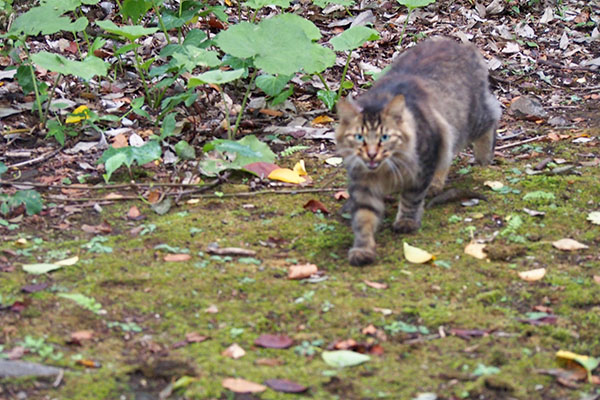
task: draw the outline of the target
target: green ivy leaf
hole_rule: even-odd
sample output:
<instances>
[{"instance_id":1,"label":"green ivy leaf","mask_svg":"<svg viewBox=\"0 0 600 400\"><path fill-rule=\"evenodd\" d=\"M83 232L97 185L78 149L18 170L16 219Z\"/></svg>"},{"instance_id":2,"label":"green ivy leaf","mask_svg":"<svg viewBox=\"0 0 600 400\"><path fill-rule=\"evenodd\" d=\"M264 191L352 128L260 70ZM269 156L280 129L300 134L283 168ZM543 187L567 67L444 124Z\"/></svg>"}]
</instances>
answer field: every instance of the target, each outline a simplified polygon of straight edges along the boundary
<instances>
[{"instance_id":1,"label":"green ivy leaf","mask_svg":"<svg viewBox=\"0 0 600 400\"><path fill-rule=\"evenodd\" d=\"M329 365L334 367L341 368L358 365L370 360L370 357L367 355L348 350L340 350L336 351L323 351L322 356L323 360Z\"/></svg>"},{"instance_id":2,"label":"green ivy leaf","mask_svg":"<svg viewBox=\"0 0 600 400\"><path fill-rule=\"evenodd\" d=\"M380 37L377 31L371 28L364 26L355 26L348 29L339 35L334 37L329 41L332 45L335 51L350 51L358 48L368 41L378 40Z\"/></svg>"},{"instance_id":3,"label":"green ivy leaf","mask_svg":"<svg viewBox=\"0 0 600 400\"><path fill-rule=\"evenodd\" d=\"M239 79L243 75L245 71L244 69L240 69L228 71L224 71L219 69L215 69L190 78L188 81L188 88L193 88L202 84L222 84Z\"/></svg>"},{"instance_id":4,"label":"green ivy leaf","mask_svg":"<svg viewBox=\"0 0 600 400\"><path fill-rule=\"evenodd\" d=\"M291 78L291 76L287 75L282 75L276 76L269 74L264 74L257 77L255 81L256 86L263 90L267 95L272 96L276 96L281 93Z\"/></svg>"},{"instance_id":5,"label":"green ivy leaf","mask_svg":"<svg viewBox=\"0 0 600 400\"><path fill-rule=\"evenodd\" d=\"M199 166L202 173L208 176L214 176L222 171L230 169L237 170L242 170L245 165L257 162L264 162L273 163L276 157L267 144L261 142L253 135L249 135L237 141L221 139L214 140L205 145L203 149L204 153L213 152L200 162Z\"/></svg>"},{"instance_id":6,"label":"green ivy leaf","mask_svg":"<svg viewBox=\"0 0 600 400\"><path fill-rule=\"evenodd\" d=\"M178 157L182 159L187 160L195 159L196 157L195 149L188 142L184 140L180 140L175 146L175 151Z\"/></svg>"},{"instance_id":7,"label":"green ivy leaf","mask_svg":"<svg viewBox=\"0 0 600 400\"><path fill-rule=\"evenodd\" d=\"M158 27L150 28L146 28L140 25L128 25L119 27L110 20L104 20L100 21L96 21L96 25L108 32L119 36L124 37L133 42L140 37L147 35L150 35L158 31Z\"/></svg>"},{"instance_id":8,"label":"green ivy leaf","mask_svg":"<svg viewBox=\"0 0 600 400\"><path fill-rule=\"evenodd\" d=\"M37 65L54 72L74 75L88 81L93 77L97 75L102 76L107 76L108 64L103 61L99 58L94 56L89 56L82 61L74 61L57 54L50 53L42 50L41 52L31 55L31 60Z\"/></svg>"}]
</instances>

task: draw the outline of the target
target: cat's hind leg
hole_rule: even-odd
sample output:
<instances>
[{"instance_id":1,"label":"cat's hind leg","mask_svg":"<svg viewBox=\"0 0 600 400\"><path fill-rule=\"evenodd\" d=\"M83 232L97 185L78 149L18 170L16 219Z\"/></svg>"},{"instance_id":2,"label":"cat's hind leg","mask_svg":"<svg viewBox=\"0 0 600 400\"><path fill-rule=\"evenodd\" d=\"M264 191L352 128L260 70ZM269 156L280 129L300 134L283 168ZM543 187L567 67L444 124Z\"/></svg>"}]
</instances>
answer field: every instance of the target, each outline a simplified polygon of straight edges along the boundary
<instances>
[{"instance_id":1,"label":"cat's hind leg","mask_svg":"<svg viewBox=\"0 0 600 400\"><path fill-rule=\"evenodd\" d=\"M494 123L479 137L473 142L473 151L475 160L478 164L483 165L489 165L493 160L496 138L496 123Z\"/></svg>"},{"instance_id":2,"label":"cat's hind leg","mask_svg":"<svg viewBox=\"0 0 600 400\"><path fill-rule=\"evenodd\" d=\"M403 192L400 197L397 215L391 229L398 233L408 233L416 231L420 228L422 215L424 208L424 201L426 190L425 188L424 190L408 191Z\"/></svg>"}]
</instances>

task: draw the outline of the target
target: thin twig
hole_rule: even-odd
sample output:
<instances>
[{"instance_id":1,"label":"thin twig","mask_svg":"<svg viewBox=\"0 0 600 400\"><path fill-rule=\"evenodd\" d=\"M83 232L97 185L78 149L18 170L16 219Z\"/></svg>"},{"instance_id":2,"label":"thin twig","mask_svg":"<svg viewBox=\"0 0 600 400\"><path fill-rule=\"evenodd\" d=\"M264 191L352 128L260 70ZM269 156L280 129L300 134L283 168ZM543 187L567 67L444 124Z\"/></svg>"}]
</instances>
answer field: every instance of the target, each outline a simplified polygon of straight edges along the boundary
<instances>
[{"instance_id":1,"label":"thin twig","mask_svg":"<svg viewBox=\"0 0 600 400\"><path fill-rule=\"evenodd\" d=\"M539 64L547 65L548 66L556 69L575 70L586 71L591 72L595 72L592 68L583 66L565 66L551 61L540 59L539 59L535 61Z\"/></svg>"},{"instance_id":2,"label":"thin twig","mask_svg":"<svg viewBox=\"0 0 600 400\"><path fill-rule=\"evenodd\" d=\"M496 147L495 150L502 150L508 148L515 147L524 144L536 141L542 140L545 136L538 136L531 138L527 139L517 142L510 143L499 147Z\"/></svg>"},{"instance_id":3,"label":"thin twig","mask_svg":"<svg viewBox=\"0 0 600 400\"><path fill-rule=\"evenodd\" d=\"M135 183L123 184L97 185L93 186L77 184L68 185L60 184L47 184L32 182L23 182L21 181L17 182L2 180L0 180L0 185L9 185L28 186L49 189L65 189L88 190L109 190L129 188L163 187L178 188L202 188L206 186L212 187L212 183L204 185L192 184L170 183Z\"/></svg>"},{"instance_id":4,"label":"thin twig","mask_svg":"<svg viewBox=\"0 0 600 400\"><path fill-rule=\"evenodd\" d=\"M33 159L7 166L7 168L11 169L12 168L17 168L33 164L44 161L52 157L58 153L63 149L60 148L55 150L38 157Z\"/></svg>"}]
</instances>

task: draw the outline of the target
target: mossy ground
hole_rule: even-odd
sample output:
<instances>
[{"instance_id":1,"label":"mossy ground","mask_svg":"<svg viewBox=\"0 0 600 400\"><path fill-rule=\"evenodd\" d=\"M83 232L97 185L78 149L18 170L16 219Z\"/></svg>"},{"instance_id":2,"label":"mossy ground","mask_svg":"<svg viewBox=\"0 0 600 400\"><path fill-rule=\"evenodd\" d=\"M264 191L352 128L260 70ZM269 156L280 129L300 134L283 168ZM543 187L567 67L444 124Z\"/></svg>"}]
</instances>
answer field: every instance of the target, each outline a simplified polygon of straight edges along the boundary
<instances>
[{"instance_id":1,"label":"mossy ground","mask_svg":"<svg viewBox=\"0 0 600 400\"><path fill-rule=\"evenodd\" d=\"M389 229L395 206L390 202L388 216L378 234L378 263L359 269L348 265L345 257L352 240L349 224L338 212L342 205L328 193L202 199L197 205L183 205L160 217L138 202L146 220L131 223L124 218L130 203L106 207L102 214L70 219L74 227L68 231L45 229L17 234L28 238L27 252L12 239L0 245L16 270L1 274L0 295L26 302L23 312L0 311L4 350L16 347L27 335L43 340L64 355L57 362L29 353L24 359L64 366L67 371L58 389L40 380L1 381L5 395L23 390L35 398L86 399L154 399L167 384L182 376L194 376L193 382L172 394L171 398L210 399L234 397L220 385L225 377L239 377L259 383L272 378L286 378L310 387L304 395L282 394L269 389L256 398L372 399L376 398L411 399L421 392L434 392L444 399L458 398L579 399L582 393L596 393L597 388L582 382L577 390L564 387L536 370L556 368L555 352L560 349L600 357L600 284L594 281L600 262L597 246L600 241L600 227L585 220L589 212L599 210L598 166L580 166L580 162L598 157L597 140L585 145L566 141L519 148L488 168L468 166L465 157L455 163L448 186L483 193L488 199L466 208L458 201L435 206L425 211L422 229L414 235L399 237ZM319 353L322 348L342 339L379 343L384 353L359 366L337 370L325 364ZM262 333L285 333L297 342L321 340L323 344L311 358L288 350L262 349L253 342ZM61 250L80 257L79 263L40 277L21 272L20 264L43 261L52 251ZM75 229L83 223L94 225L108 220L113 230L104 244L112 248L112 253L92 253L81 247L94 236ZM257 250L258 263L209 256L205 249L211 243ZM563 158L575 166L568 174L527 175L525 168L546 157ZM287 266L296 263L315 263L328 279L315 283L287 280ZM402 256L402 240L435 254L436 263L410 265ZM488 246L496 250L492 261L475 259L462 252L472 237L489 240ZM537 326L519 321L537 306L550 307L558 317L556 323ZM106 313L98 315L56 294L60 292L78 292L99 301ZM164 262L165 251L153 248L160 243L188 250L193 257L187 262ZM554 248L550 242L567 236L589 245L589 249L566 253ZM548 272L541 281L530 283L519 279L517 271L546 267ZM318 216L302 208L312 197L321 200L332 213ZM429 336L394 331L395 321L428 328ZM67 344L72 331L94 330L94 338L79 345ZM316 181L334 170L307 158L309 172ZM238 361L220 355L234 341L248 352ZM207 341L176 347L190 331L211 337ZM464 339L450 334L452 329L483 330L487 335ZM49 282L49 289L33 294L20 293L22 285ZM555 199L523 200L525 194L539 190L553 194ZM129 231L140 224L157 226L153 232L133 237ZM371 323L388 337L366 337L361 330ZM483 185L486 180L500 181L511 190L495 192ZM101 363L101 368L88 369L74 362L77 357ZM475 376L478 365L499 368L497 374ZM279 359L282 365L267 366L256 364L260 358ZM111 321L141 327L141 332L125 331ZM388 289L372 289L364 280L388 283ZM523 224L510 231L508 217L520 217ZM528 216L523 207L546 212L544 217ZM229 194L240 186L226 185L218 189ZM339 170L333 182L344 184L344 173ZM212 304L218 306L218 313L204 312ZM377 309L392 310L388 316ZM45 241L35 244L34 236Z\"/></svg>"}]
</instances>

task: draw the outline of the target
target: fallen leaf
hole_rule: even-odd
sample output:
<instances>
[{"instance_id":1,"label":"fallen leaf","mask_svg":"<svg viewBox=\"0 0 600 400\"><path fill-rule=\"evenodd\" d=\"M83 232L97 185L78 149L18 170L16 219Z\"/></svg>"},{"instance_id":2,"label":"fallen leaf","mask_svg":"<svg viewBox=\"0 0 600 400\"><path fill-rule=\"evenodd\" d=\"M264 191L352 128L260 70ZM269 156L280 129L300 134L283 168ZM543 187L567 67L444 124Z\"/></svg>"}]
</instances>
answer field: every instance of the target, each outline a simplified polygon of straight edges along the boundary
<instances>
[{"instance_id":1,"label":"fallen leaf","mask_svg":"<svg viewBox=\"0 0 600 400\"><path fill-rule=\"evenodd\" d=\"M269 379L264 382L264 384L273 390L278 392L289 393L300 393L305 392L308 388L295 382L284 379Z\"/></svg>"},{"instance_id":2,"label":"fallen leaf","mask_svg":"<svg viewBox=\"0 0 600 400\"><path fill-rule=\"evenodd\" d=\"M98 362L93 360L87 359L79 359L81 360L77 360L76 363L83 366L87 368L93 368L98 369L96 368L101 368L101 363Z\"/></svg>"},{"instance_id":3,"label":"fallen leaf","mask_svg":"<svg viewBox=\"0 0 600 400\"><path fill-rule=\"evenodd\" d=\"M312 199L311 199L305 204L304 204L303 208L309 210L314 213L321 212L324 214L329 214L329 210L327 209L323 203L318 200Z\"/></svg>"},{"instance_id":4,"label":"fallen leaf","mask_svg":"<svg viewBox=\"0 0 600 400\"><path fill-rule=\"evenodd\" d=\"M407 261L417 264L421 264L429 261L433 259L433 255L426 251L416 247L412 246L405 242L403 242L404 257L405 257Z\"/></svg>"},{"instance_id":5,"label":"fallen leaf","mask_svg":"<svg viewBox=\"0 0 600 400\"><path fill-rule=\"evenodd\" d=\"M233 247L220 248L218 247L209 245L207 248L207 252L212 255L219 255L224 256L228 255L231 256L246 256L250 257L256 255L256 251L248 249Z\"/></svg>"},{"instance_id":6,"label":"fallen leaf","mask_svg":"<svg viewBox=\"0 0 600 400\"><path fill-rule=\"evenodd\" d=\"M151 190L148 194L146 198L147 201L151 204L155 204L160 201L161 196L161 192L158 190ZM200 199L191 199L186 202L188 204L194 204L198 203Z\"/></svg>"},{"instance_id":7,"label":"fallen leaf","mask_svg":"<svg viewBox=\"0 0 600 400\"><path fill-rule=\"evenodd\" d=\"M279 168L274 170L268 175L268 179L281 181L284 182L298 184L303 183L307 180L302 177L296 172L288 168Z\"/></svg>"},{"instance_id":8,"label":"fallen leaf","mask_svg":"<svg viewBox=\"0 0 600 400\"><path fill-rule=\"evenodd\" d=\"M89 109L87 106L83 105L78 107L73 111L71 115L67 116L65 123L69 124L76 123L89 118ZM81 114L79 115L74 115L76 114Z\"/></svg>"},{"instance_id":9,"label":"fallen leaf","mask_svg":"<svg viewBox=\"0 0 600 400\"><path fill-rule=\"evenodd\" d=\"M361 330L362 334L367 335L373 335L377 333L377 328L373 325L371 324Z\"/></svg>"},{"instance_id":10,"label":"fallen leaf","mask_svg":"<svg viewBox=\"0 0 600 400\"><path fill-rule=\"evenodd\" d=\"M334 122L334 119L326 115L320 115L313 119L312 123L313 125L320 124L325 124L329 123Z\"/></svg>"},{"instance_id":11,"label":"fallen leaf","mask_svg":"<svg viewBox=\"0 0 600 400\"><path fill-rule=\"evenodd\" d=\"M163 257L164 261L169 262L176 262L187 261L191 259L191 255L189 254L168 254Z\"/></svg>"},{"instance_id":12,"label":"fallen leaf","mask_svg":"<svg viewBox=\"0 0 600 400\"><path fill-rule=\"evenodd\" d=\"M545 275L546 273L546 269L544 268L540 268L536 269L519 272L518 275L521 279L530 282L538 281L542 279Z\"/></svg>"},{"instance_id":13,"label":"fallen leaf","mask_svg":"<svg viewBox=\"0 0 600 400\"><path fill-rule=\"evenodd\" d=\"M306 176L308 175L305 165L304 160L299 160L294 166L293 171L297 173L298 173L299 176Z\"/></svg>"},{"instance_id":14,"label":"fallen leaf","mask_svg":"<svg viewBox=\"0 0 600 400\"><path fill-rule=\"evenodd\" d=\"M317 266L313 264L300 264L296 265L293 265L289 267L288 275L288 279L292 279L294 280L307 278L314 274L318 272Z\"/></svg>"},{"instance_id":15,"label":"fallen leaf","mask_svg":"<svg viewBox=\"0 0 600 400\"><path fill-rule=\"evenodd\" d=\"M25 264L22 266L23 270L29 273L34 274L42 274L61 268L61 266L56 264L44 263L40 263L38 264Z\"/></svg>"},{"instance_id":16,"label":"fallen leaf","mask_svg":"<svg viewBox=\"0 0 600 400\"><path fill-rule=\"evenodd\" d=\"M361 364L370 360L370 356L348 350L338 350L334 351L322 351L322 357L325 363L333 367L342 368L351 366L355 366Z\"/></svg>"},{"instance_id":17,"label":"fallen leaf","mask_svg":"<svg viewBox=\"0 0 600 400\"><path fill-rule=\"evenodd\" d=\"M215 314L219 311L217 306L213 304L214 305L211 305L204 310L204 312L212 314Z\"/></svg>"},{"instance_id":18,"label":"fallen leaf","mask_svg":"<svg viewBox=\"0 0 600 400\"><path fill-rule=\"evenodd\" d=\"M486 245L478 243L472 242L465 247L464 252L466 254L474 257L480 259L484 259L488 256L483 251Z\"/></svg>"},{"instance_id":19,"label":"fallen leaf","mask_svg":"<svg viewBox=\"0 0 600 400\"><path fill-rule=\"evenodd\" d=\"M132 220L138 220L142 218L142 216L137 206L133 205L128 211L127 215L127 219Z\"/></svg>"},{"instance_id":20,"label":"fallen leaf","mask_svg":"<svg viewBox=\"0 0 600 400\"><path fill-rule=\"evenodd\" d=\"M21 291L25 293L35 293L45 289L50 286L49 283L43 282L45 283L25 285L21 289Z\"/></svg>"},{"instance_id":21,"label":"fallen leaf","mask_svg":"<svg viewBox=\"0 0 600 400\"><path fill-rule=\"evenodd\" d=\"M326 159L325 158L325 163L332 166L338 166L342 164L343 162L343 158L341 157L331 157Z\"/></svg>"},{"instance_id":22,"label":"fallen leaf","mask_svg":"<svg viewBox=\"0 0 600 400\"><path fill-rule=\"evenodd\" d=\"M590 212L587 217L587 220L594 224L599 225L600 225L600 211L593 211L595 212Z\"/></svg>"},{"instance_id":23,"label":"fallen leaf","mask_svg":"<svg viewBox=\"0 0 600 400\"><path fill-rule=\"evenodd\" d=\"M222 381L222 386L227 389L233 392L238 393L260 393L266 390L267 388L266 386L239 378L227 378Z\"/></svg>"},{"instance_id":24,"label":"fallen leaf","mask_svg":"<svg viewBox=\"0 0 600 400\"><path fill-rule=\"evenodd\" d=\"M128 147L129 145L127 137L123 134L121 133L119 134L113 138L112 143L112 147L116 149L117 148L119 148Z\"/></svg>"},{"instance_id":25,"label":"fallen leaf","mask_svg":"<svg viewBox=\"0 0 600 400\"><path fill-rule=\"evenodd\" d=\"M255 162L243 166L243 169L252 173L256 175L260 178L263 179L269 176L270 173L275 170L281 168L277 165L272 163L266 162Z\"/></svg>"},{"instance_id":26,"label":"fallen leaf","mask_svg":"<svg viewBox=\"0 0 600 400\"><path fill-rule=\"evenodd\" d=\"M577 241L573 239L568 238L565 238L552 242L552 245L556 248L560 250L569 251L571 251L583 249L588 249L586 248L590 247Z\"/></svg>"},{"instance_id":27,"label":"fallen leaf","mask_svg":"<svg viewBox=\"0 0 600 400\"><path fill-rule=\"evenodd\" d=\"M185 335L186 341L189 343L200 343L206 341L210 337L203 335L198 334L200 333L194 332L190 332Z\"/></svg>"},{"instance_id":28,"label":"fallen leaf","mask_svg":"<svg viewBox=\"0 0 600 400\"><path fill-rule=\"evenodd\" d=\"M358 343L353 339L345 339L347 340L343 340L336 342L333 346L333 348L337 350L346 350L351 349L356 347Z\"/></svg>"},{"instance_id":29,"label":"fallen leaf","mask_svg":"<svg viewBox=\"0 0 600 400\"><path fill-rule=\"evenodd\" d=\"M504 187L504 185L502 182L496 181L485 181L484 184L486 186L493 190L498 190Z\"/></svg>"},{"instance_id":30,"label":"fallen leaf","mask_svg":"<svg viewBox=\"0 0 600 400\"><path fill-rule=\"evenodd\" d=\"M70 343L81 345L81 342L86 340L90 340L93 338L94 332L95 331L89 330L82 330L80 331L72 332L70 336Z\"/></svg>"},{"instance_id":31,"label":"fallen leaf","mask_svg":"<svg viewBox=\"0 0 600 400\"><path fill-rule=\"evenodd\" d=\"M368 286L375 289L387 289L388 287L388 285L384 283L381 283L367 280L363 280L364 283Z\"/></svg>"},{"instance_id":32,"label":"fallen leaf","mask_svg":"<svg viewBox=\"0 0 600 400\"><path fill-rule=\"evenodd\" d=\"M74 265L79 261L79 257L77 256L76 256L69 258L54 262L53 264L61 266L70 266Z\"/></svg>"},{"instance_id":33,"label":"fallen leaf","mask_svg":"<svg viewBox=\"0 0 600 400\"><path fill-rule=\"evenodd\" d=\"M257 365L264 366L278 366L283 365L286 363L282 360L277 358L260 358L253 362Z\"/></svg>"},{"instance_id":34,"label":"fallen leaf","mask_svg":"<svg viewBox=\"0 0 600 400\"><path fill-rule=\"evenodd\" d=\"M390 315L394 312L390 309L377 307L373 307L373 311L381 313L386 316L389 315Z\"/></svg>"},{"instance_id":35,"label":"fallen leaf","mask_svg":"<svg viewBox=\"0 0 600 400\"><path fill-rule=\"evenodd\" d=\"M254 342L255 345L266 348L285 349L291 347L293 343L293 339L285 335L261 334Z\"/></svg>"},{"instance_id":36,"label":"fallen leaf","mask_svg":"<svg viewBox=\"0 0 600 400\"><path fill-rule=\"evenodd\" d=\"M599 285L600 283L600 275L594 275L593 278L594 282L598 283Z\"/></svg>"},{"instance_id":37,"label":"fallen leaf","mask_svg":"<svg viewBox=\"0 0 600 400\"><path fill-rule=\"evenodd\" d=\"M556 354L557 359L564 361L564 360L573 361L577 362L580 365L587 371L588 376L588 380L591 381L592 371L597 368L600 364L600 358L590 357L591 356L577 354L569 351L560 350Z\"/></svg>"},{"instance_id":38,"label":"fallen leaf","mask_svg":"<svg viewBox=\"0 0 600 400\"><path fill-rule=\"evenodd\" d=\"M345 200L350 198L348 197L350 197L348 192L344 190L345 191L339 191L334 194L334 198L339 201L339 200Z\"/></svg>"},{"instance_id":39,"label":"fallen leaf","mask_svg":"<svg viewBox=\"0 0 600 400\"><path fill-rule=\"evenodd\" d=\"M238 359L242 357L246 354L245 350L236 343L234 343L231 345L221 353L221 355L234 359Z\"/></svg>"}]
</instances>

